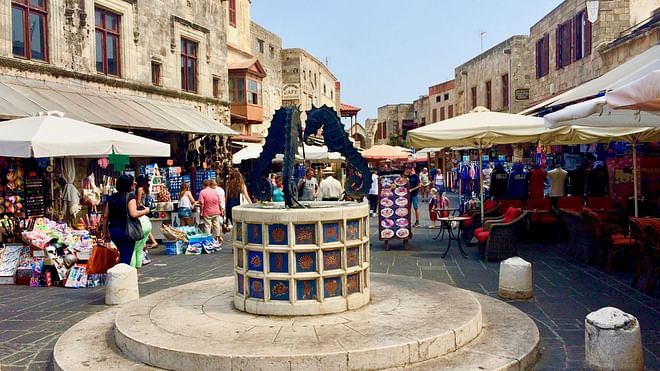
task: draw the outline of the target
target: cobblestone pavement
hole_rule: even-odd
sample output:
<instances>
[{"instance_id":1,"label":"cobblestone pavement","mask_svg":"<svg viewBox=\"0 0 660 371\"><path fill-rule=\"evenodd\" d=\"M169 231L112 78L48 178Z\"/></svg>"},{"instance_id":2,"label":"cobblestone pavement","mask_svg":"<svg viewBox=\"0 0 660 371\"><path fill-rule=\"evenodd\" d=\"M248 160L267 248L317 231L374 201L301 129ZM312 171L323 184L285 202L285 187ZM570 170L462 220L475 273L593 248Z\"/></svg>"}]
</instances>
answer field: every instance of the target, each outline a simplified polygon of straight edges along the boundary
<instances>
[{"instance_id":1,"label":"cobblestone pavement","mask_svg":"<svg viewBox=\"0 0 660 371\"><path fill-rule=\"evenodd\" d=\"M541 335L542 356L537 370L582 369L584 359L584 319L587 313L605 306L615 306L638 317L641 327L647 369L660 370L660 300L657 291L653 298L630 288L631 273L620 272L608 274L568 256L565 245L559 243L547 244L528 244L519 247L519 255L533 264L534 298L529 300L508 301L536 321ZM33 288L22 286L0 286L0 370L35 370L52 369L52 349L59 336L70 326L95 312L105 309L103 288L84 289L46 288ZM428 224L427 203L421 203L422 227L415 229L410 251L403 251L401 243L391 242L391 251L384 251L383 244L378 238L376 224L372 222L371 232L372 250L371 263L373 272L412 276L443 282L497 298L499 262L481 262L475 247L466 247L469 258L463 259L454 246L445 260L439 256L446 247L446 239L441 242L432 239L438 231L424 227ZM165 256L162 247L153 251L153 263L142 270L140 277L140 291L143 296L167 288L195 281L225 276L231 274L232 254L229 248L212 255L190 256Z\"/></svg>"}]
</instances>

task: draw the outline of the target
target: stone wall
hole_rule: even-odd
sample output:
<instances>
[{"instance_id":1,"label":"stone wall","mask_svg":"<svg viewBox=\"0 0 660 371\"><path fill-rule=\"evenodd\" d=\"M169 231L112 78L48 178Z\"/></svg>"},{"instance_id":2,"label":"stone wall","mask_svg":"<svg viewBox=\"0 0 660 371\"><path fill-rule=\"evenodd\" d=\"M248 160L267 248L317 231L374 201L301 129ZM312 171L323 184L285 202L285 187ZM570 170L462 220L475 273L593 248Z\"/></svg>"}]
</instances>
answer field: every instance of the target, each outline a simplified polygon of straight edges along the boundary
<instances>
[{"instance_id":1,"label":"stone wall","mask_svg":"<svg viewBox=\"0 0 660 371\"><path fill-rule=\"evenodd\" d=\"M653 9L657 7L657 0L600 0L598 20L591 24L592 32L592 49L591 54L568 65L558 69L556 62L556 30L559 25L573 18L580 12L586 9L585 2L581 0L566 0L530 28L530 62L533 68L530 89L530 106L599 76L608 68L604 66L604 61L599 49L617 38L626 30L641 20L649 17ZM535 58L536 54L535 43L545 35L549 34L549 73L545 76L536 79L535 64Z\"/></svg>"},{"instance_id":2,"label":"stone wall","mask_svg":"<svg viewBox=\"0 0 660 371\"><path fill-rule=\"evenodd\" d=\"M521 94L517 100L515 92L518 88L522 92L529 87L530 74L529 70L530 58L528 37L523 35L516 35L496 45L461 65L455 68L455 99L457 115L469 112L475 105L487 107L487 81L491 83L491 103L489 107L491 111L508 112L508 106L504 106L503 85L503 77L509 73L509 64L511 64L511 76L510 91L511 111L515 113L523 110L527 105L527 99ZM471 91L476 87L476 102L473 102ZM511 54L506 54L504 50L510 50ZM466 98L467 93L467 109L465 108ZM438 111L438 121L441 115Z\"/></svg>"},{"instance_id":3,"label":"stone wall","mask_svg":"<svg viewBox=\"0 0 660 371\"><path fill-rule=\"evenodd\" d=\"M378 144L382 144L379 140L377 144L375 137L378 126L378 120L376 119L369 119L369 118L365 120L366 142L366 149L371 148L373 145Z\"/></svg>"},{"instance_id":4,"label":"stone wall","mask_svg":"<svg viewBox=\"0 0 660 371\"><path fill-rule=\"evenodd\" d=\"M281 54L282 62L283 105L289 105L291 104L300 105L302 110L309 110L313 105L316 106L326 105L338 110L337 79L323 63L303 49L296 48L294 49L283 49Z\"/></svg>"},{"instance_id":5,"label":"stone wall","mask_svg":"<svg viewBox=\"0 0 660 371\"><path fill-rule=\"evenodd\" d=\"M455 80L451 80L429 87L428 95L429 99L429 115L426 123L432 123L440 121L442 118L441 111L444 110L445 116L444 114L445 119L452 118L449 114L449 107L453 107L451 110L452 116L457 115L456 100L456 89Z\"/></svg>"},{"instance_id":6,"label":"stone wall","mask_svg":"<svg viewBox=\"0 0 660 371\"><path fill-rule=\"evenodd\" d=\"M224 24L227 31L227 43L232 46L240 50L248 52L252 49L251 41L251 14L250 12L251 0L236 0L236 26L229 25L229 0L222 0L223 13L225 17ZM214 1L210 3L218 4L218 1ZM189 3L195 2L187 0Z\"/></svg>"},{"instance_id":7,"label":"stone wall","mask_svg":"<svg viewBox=\"0 0 660 371\"><path fill-rule=\"evenodd\" d=\"M414 122L415 118L415 108L413 104L409 103L403 103L399 104L393 104L382 106L378 108L378 122L386 122L387 134L385 139L380 139L377 144L390 144L390 137L394 134L401 136L403 130L402 126L404 121Z\"/></svg>"},{"instance_id":8,"label":"stone wall","mask_svg":"<svg viewBox=\"0 0 660 371\"><path fill-rule=\"evenodd\" d=\"M48 34L49 62L29 61L13 57L11 42L11 5L6 1L0 8L0 73L50 81L56 81L80 86L87 88L168 100L188 104L224 123L229 123L228 109L226 40L222 7L218 2L194 2L183 0L154 0L154 4L146 6L141 2L131 2L119 0L100 0L83 2L59 0L49 0ZM97 73L95 67L95 6L100 6L121 16L120 29L120 77L107 76ZM182 37L198 42L198 93L181 92L180 56L180 41ZM161 85L152 85L151 63L160 64ZM213 78L219 79L220 93L218 98L213 98Z\"/></svg>"},{"instance_id":9,"label":"stone wall","mask_svg":"<svg viewBox=\"0 0 660 371\"><path fill-rule=\"evenodd\" d=\"M251 34L252 54L257 57L259 61L266 71L266 77L262 80L263 98L263 110L264 114L263 123L252 127L253 132L255 132L266 135L275 110L281 107L282 103L282 60L279 53L282 49L282 41L280 37L262 27L252 21ZM260 48L260 44L263 44L263 49Z\"/></svg>"},{"instance_id":10,"label":"stone wall","mask_svg":"<svg viewBox=\"0 0 660 371\"><path fill-rule=\"evenodd\" d=\"M414 112L414 121L417 127L425 126L431 122L429 114L429 95L424 95L419 98L413 102Z\"/></svg>"}]
</instances>

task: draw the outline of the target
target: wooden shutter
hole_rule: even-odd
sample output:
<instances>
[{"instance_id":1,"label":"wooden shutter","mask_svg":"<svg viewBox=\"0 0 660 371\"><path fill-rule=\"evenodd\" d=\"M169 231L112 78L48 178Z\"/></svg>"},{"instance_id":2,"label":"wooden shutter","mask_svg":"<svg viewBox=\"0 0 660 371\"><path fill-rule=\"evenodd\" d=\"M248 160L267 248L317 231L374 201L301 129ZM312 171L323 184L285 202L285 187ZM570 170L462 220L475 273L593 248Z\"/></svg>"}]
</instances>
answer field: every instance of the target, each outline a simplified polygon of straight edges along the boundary
<instances>
[{"instance_id":1,"label":"wooden shutter","mask_svg":"<svg viewBox=\"0 0 660 371\"><path fill-rule=\"evenodd\" d=\"M543 76L547 75L549 72L549 57L550 53L549 48L549 35L547 32L544 36L543 43Z\"/></svg>"},{"instance_id":2,"label":"wooden shutter","mask_svg":"<svg viewBox=\"0 0 660 371\"><path fill-rule=\"evenodd\" d=\"M583 56L587 56L591 54L592 44L592 23L587 19L585 14L585 22L584 37L585 41L584 45Z\"/></svg>"},{"instance_id":3,"label":"wooden shutter","mask_svg":"<svg viewBox=\"0 0 660 371\"><path fill-rule=\"evenodd\" d=\"M576 42L573 30L576 23L574 18L571 18L566 24L564 31L567 35L567 40L570 45L570 52L566 59L566 63L563 65L567 65L575 60L575 48Z\"/></svg>"},{"instance_id":4,"label":"wooden shutter","mask_svg":"<svg viewBox=\"0 0 660 371\"><path fill-rule=\"evenodd\" d=\"M539 78L542 76L542 62L543 46L543 42L542 44L543 39L541 39L536 42L536 72L536 77Z\"/></svg>"},{"instance_id":5,"label":"wooden shutter","mask_svg":"<svg viewBox=\"0 0 660 371\"><path fill-rule=\"evenodd\" d=\"M555 55L556 68L557 70L561 68L561 52L562 40L561 25L558 25L556 29L556 38L555 42L556 46Z\"/></svg>"},{"instance_id":6,"label":"wooden shutter","mask_svg":"<svg viewBox=\"0 0 660 371\"><path fill-rule=\"evenodd\" d=\"M574 21L574 38L573 36L574 44L574 52L573 56L574 56L573 60L575 61L580 59L583 57L583 53L582 32L582 24L584 20L583 16L585 12L580 12L575 16Z\"/></svg>"}]
</instances>

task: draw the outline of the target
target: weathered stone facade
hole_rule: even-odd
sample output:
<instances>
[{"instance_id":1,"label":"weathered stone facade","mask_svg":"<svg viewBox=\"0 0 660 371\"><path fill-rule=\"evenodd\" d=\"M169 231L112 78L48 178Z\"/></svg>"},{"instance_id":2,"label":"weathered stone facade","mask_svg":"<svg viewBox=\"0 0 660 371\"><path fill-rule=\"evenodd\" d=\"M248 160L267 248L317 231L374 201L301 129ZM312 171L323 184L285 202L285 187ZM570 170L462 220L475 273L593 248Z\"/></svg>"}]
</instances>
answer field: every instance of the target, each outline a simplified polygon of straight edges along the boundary
<instances>
[{"instance_id":1,"label":"weathered stone facade","mask_svg":"<svg viewBox=\"0 0 660 371\"><path fill-rule=\"evenodd\" d=\"M339 103L339 95L337 91L337 79L326 66L305 50L298 48L292 49L283 49L281 53L283 94L282 99L282 105L286 106L291 105L300 106L302 110L308 110L313 106L319 106L326 105L338 111Z\"/></svg>"},{"instance_id":2,"label":"weathered stone facade","mask_svg":"<svg viewBox=\"0 0 660 371\"><path fill-rule=\"evenodd\" d=\"M530 58L528 63L532 65L530 84L530 106L599 76L637 53L620 51L620 55L613 60L605 61L603 57L603 52L607 54L606 50L601 49L616 39L630 27L651 16L652 11L658 7L658 0L600 0L599 5L598 20L591 24L591 53L579 59L573 57L571 63L560 67L557 62L557 30L560 25L575 19L576 15L585 10L585 2L581 0L566 0L530 28ZM549 69L547 75L537 78L535 62L536 56L535 44L545 36L549 38ZM642 47L638 45L637 50L641 51Z\"/></svg>"},{"instance_id":3,"label":"weathered stone facade","mask_svg":"<svg viewBox=\"0 0 660 371\"><path fill-rule=\"evenodd\" d=\"M657 8L652 19L624 32L620 37L613 41L598 48L603 63L602 68L602 74L624 63L633 57L660 43L660 8Z\"/></svg>"},{"instance_id":4,"label":"weathered stone facade","mask_svg":"<svg viewBox=\"0 0 660 371\"><path fill-rule=\"evenodd\" d=\"M427 120L428 123L433 123L451 118L456 115L457 111L455 106L456 102L456 97L455 80L451 80L431 86L428 91L429 103L429 113L430 121Z\"/></svg>"},{"instance_id":5,"label":"weathered stone facade","mask_svg":"<svg viewBox=\"0 0 660 371\"><path fill-rule=\"evenodd\" d=\"M472 59L455 68L455 101L457 114L462 114L468 112L476 106L484 106L492 111L509 112L505 87L508 83L509 67L511 71L511 77L508 97L511 102L511 113L521 112L527 106L528 101L523 93L529 86L533 65L530 59L528 37L523 35L516 35L496 45ZM488 92L488 84L490 84L490 94ZM520 92L516 98L516 89Z\"/></svg>"},{"instance_id":6,"label":"weathered stone facade","mask_svg":"<svg viewBox=\"0 0 660 371\"><path fill-rule=\"evenodd\" d=\"M85 88L173 101L187 104L225 124L229 122L229 114L227 98L227 64L225 22L225 14L220 3L177 0L155 0L147 6L143 2L115 0L76 1L50 0L48 4L47 28L48 34L48 62L26 60L15 57L12 52L12 33L11 2L3 2L0 8L0 73L48 81L55 81ZM95 64L97 47L95 37L95 22L94 15L97 6L120 16L119 43L120 56L119 78L97 73ZM181 88L181 38L185 38L198 44L197 93L184 92ZM155 86L152 82L152 64L160 66L160 84ZM213 79L217 79L221 88L216 98L213 94Z\"/></svg>"},{"instance_id":7,"label":"weathered stone facade","mask_svg":"<svg viewBox=\"0 0 660 371\"><path fill-rule=\"evenodd\" d=\"M413 101L414 113L414 119L415 127L419 127L424 126L430 122L429 115L429 95L422 95L417 100Z\"/></svg>"},{"instance_id":8,"label":"weathered stone facade","mask_svg":"<svg viewBox=\"0 0 660 371\"><path fill-rule=\"evenodd\" d=\"M400 142L405 140L405 135L407 131L415 127L415 108L413 103L403 103L401 104L389 104L378 108L378 125L381 126L376 132L376 137L373 144L392 144L396 145L401 144Z\"/></svg>"},{"instance_id":9,"label":"weathered stone facade","mask_svg":"<svg viewBox=\"0 0 660 371\"><path fill-rule=\"evenodd\" d=\"M369 118L365 120L365 130L366 144L365 148L371 148L374 144L380 144L376 142L376 135L378 128L378 119L369 119Z\"/></svg>"},{"instance_id":10,"label":"weathered stone facade","mask_svg":"<svg viewBox=\"0 0 660 371\"><path fill-rule=\"evenodd\" d=\"M270 125L271 120L275 110L281 107L282 103L282 61L280 55L282 48L282 41L280 37L253 22L251 24L252 54L257 57L259 61L266 71L266 76L262 82L263 111L264 115L262 124L253 126L253 133L258 133L265 136Z\"/></svg>"}]
</instances>

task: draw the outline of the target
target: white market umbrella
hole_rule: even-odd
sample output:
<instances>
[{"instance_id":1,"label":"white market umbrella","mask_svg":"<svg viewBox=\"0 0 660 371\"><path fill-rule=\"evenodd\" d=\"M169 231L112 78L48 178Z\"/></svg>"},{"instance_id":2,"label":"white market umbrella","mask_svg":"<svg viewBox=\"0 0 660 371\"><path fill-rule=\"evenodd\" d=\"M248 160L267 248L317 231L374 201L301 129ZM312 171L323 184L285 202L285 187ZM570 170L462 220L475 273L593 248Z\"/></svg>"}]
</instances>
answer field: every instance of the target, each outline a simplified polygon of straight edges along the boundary
<instances>
[{"instance_id":1,"label":"white market umbrella","mask_svg":"<svg viewBox=\"0 0 660 371\"><path fill-rule=\"evenodd\" d=\"M660 112L660 68L639 79L621 87L606 93L607 102L613 109L636 109L648 112Z\"/></svg>"},{"instance_id":2,"label":"white market umbrella","mask_svg":"<svg viewBox=\"0 0 660 371\"><path fill-rule=\"evenodd\" d=\"M263 144L253 143L255 144L249 144L245 147L233 154L232 159L232 163L236 165L240 164L244 160L254 159L258 158L261 153L263 149Z\"/></svg>"},{"instance_id":3,"label":"white market umbrella","mask_svg":"<svg viewBox=\"0 0 660 371\"><path fill-rule=\"evenodd\" d=\"M304 144L298 148L298 152L295 157L298 162L306 161L315 162L344 162L345 158L338 152L330 152L327 146L317 146ZM282 162L284 157L283 154L277 154L273 162Z\"/></svg>"},{"instance_id":4,"label":"white market umbrella","mask_svg":"<svg viewBox=\"0 0 660 371\"><path fill-rule=\"evenodd\" d=\"M633 164L633 192L635 211L635 216L638 216L637 187L637 175L636 144L643 142L660 141L660 117L654 113L642 111L624 109L618 110L612 110L610 106L603 103L603 98L596 98L591 100L572 105L544 117L545 126L553 128L553 135L541 139L541 142L556 144L578 144L615 141L625 141L632 144ZM589 109L589 107L601 107L601 109Z\"/></svg>"},{"instance_id":5,"label":"white market umbrella","mask_svg":"<svg viewBox=\"0 0 660 371\"><path fill-rule=\"evenodd\" d=\"M171 148L168 144L88 123L64 117L61 113L49 112L30 117L0 122L0 156L11 157L35 157L39 158L48 157L94 157L115 154L129 155L136 157L169 157Z\"/></svg>"},{"instance_id":6,"label":"white market umbrella","mask_svg":"<svg viewBox=\"0 0 660 371\"><path fill-rule=\"evenodd\" d=\"M553 132L553 130L546 130L543 124L543 119L536 117L496 112L491 112L483 108L478 107L472 112L409 131L407 137L410 144L417 148L432 147L476 147L479 151L480 172L482 161L482 150L496 144L534 143L538 142L542 135ZM481 215L483 219L483 174L480 176Z\"/></svg>"}]
</instances>

